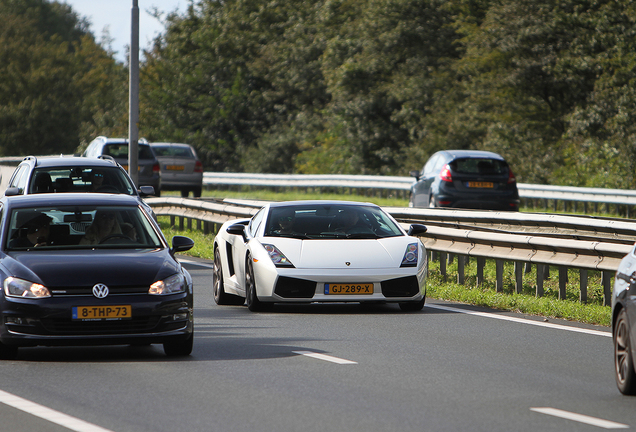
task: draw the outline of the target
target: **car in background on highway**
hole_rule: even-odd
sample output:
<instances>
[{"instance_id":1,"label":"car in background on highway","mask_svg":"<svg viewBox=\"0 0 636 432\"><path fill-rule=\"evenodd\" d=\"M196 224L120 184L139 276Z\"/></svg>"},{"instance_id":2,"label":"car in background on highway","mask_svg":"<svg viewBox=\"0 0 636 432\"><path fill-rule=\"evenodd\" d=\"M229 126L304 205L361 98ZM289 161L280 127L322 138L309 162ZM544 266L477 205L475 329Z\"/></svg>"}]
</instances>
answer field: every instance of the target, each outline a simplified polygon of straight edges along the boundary
<instances>
[{"instance_id":1,"label":"car in background on highway","mask_svg":"<svg viewBox=\"0 0 636 432\"><path fill-rule=\"evenodd\" d=\"M620 392L626 395L636 395L636 372L634 362L636 355L636 325L636 299L633 295L636 285L636 243L627 255L622 259L616 272L611 306L612 314L612 329L614 353L614 367L616 383Z\"/></svg>"},{"instance_id":2,"label":"car in background on highway","mask_svg":"<svg viewBox=\"0 0 636 432\"><path fill-rule=\"evenodd\" d=\"M161 181L161 171L159 162L147 141L141 138L138 142L138 182L139 186L151 186L154 188L155 196L160 196L162 184ZM81 156L95 158L102 156L110 156L128 172L128 152L129 144L128 139L122 138L111 138L100 136L93 139Z\"/></svg>"},{"instance_id":3,"label":"car in background on highway","mask_svg":"<svg viewBox=\"0 0 636 432\"><path fill-rule=\"evenodd\" d=\"M426 293L427 256L423 243L415 236L426 231L425 225L412 224L407 232L387 213L376 205L367 203L317 200L269 203L260 209L252 218L229 221L222 225L214 241L213 293L216 304L246 304L251 311L263 310L276 303L326 303L330 302L397 303L404 311L419 311L424 307Z\"/></svg>"},{"instance_id":4,"label":"car in background on highway","mask_svg":"<svg viewBox=\"0 0 636 432\"><path fill-rule=\"evenodd\" d=\"M191 191L194 197L200 197L202 192L203 172L203 164L199 159L195 150L191 145L182 143L149 143L159 162L162 175L162 190L179 190L182 197L187 197Z\"/></svg>"},{"instance_id":5,"label":"car in background on highway","mask_svg":"<svg viewBox=\"0 0 636 432\"><path fill-rule=\"evenodd\" d=\"M421 171L411 171L411 176L415 177L416 181L411 188L410 194L409 207L481 209L485 210L518 211L520 202L515 175L504 158L500 155L493 152L473 150L445 150L434 153L426 163Z\"/></svg>"},{"instance_id":6,"label":"car in background on highway","mask_svg":"<svg viewBox=\"0 0 636 432\"><path fill-rule=\"evenodd\" d=\"M176 252L189 250L195 244L187 237L173 236L171 248L158 226L133 196L95 193L54 193L3 197L0 201L2 210L0 217L0 359L16 358L19 347L64 345L69 346L137 344L162 344L168 356L182 356L191 354L193 339L193 285L191 277L174 256Z\"/></svg>"},{"instance_id":7,"label":"car in background on highway","mask_svg":"<svg viewBox=\"0 0 636 432\"><path fill-rule=\"evenodd\" d=\"M136 188L127 171L110 156L101 156L96 158L76 157L42 157L28 156L23 159L13 172L4 195L8 196L32 194L69 192L76 193L88 192L107 193L114 193L134 196L143 207L154 217L154 212L148 204L142 198L154 195L154 188L150 186L143 186Z\"/></svg>"}]
</instances>

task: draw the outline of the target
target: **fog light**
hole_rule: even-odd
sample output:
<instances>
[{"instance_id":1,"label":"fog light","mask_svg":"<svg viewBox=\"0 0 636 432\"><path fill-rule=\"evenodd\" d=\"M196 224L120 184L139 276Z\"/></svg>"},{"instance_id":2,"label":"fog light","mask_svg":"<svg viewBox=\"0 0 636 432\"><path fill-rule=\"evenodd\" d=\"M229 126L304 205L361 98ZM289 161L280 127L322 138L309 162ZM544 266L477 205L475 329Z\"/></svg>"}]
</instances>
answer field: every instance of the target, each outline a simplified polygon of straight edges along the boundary
<instances>
[{"instance_id":1,"label":"fog light","mask_svg":"<svg viewBox=\"0 0 636 432\"><path fill-rule=\"evenodd\" d=\"M175 314L173 316L173 320L176 321L182 320L186 320L188 316L188 314L184 312L185 313L181 313Z\"/></svg>"},{"instance_id":2,"label":"fog light","mask_svg":"<svg viewBox=\"0 0 636 432\"><path fill-rule=\"evenodd\" d=\"M8 316L10 317L5 317L5 323L7 324L24 325L27 323L26 322L23 318L19 317L14 317Z\"/></svg>"}]
</instances>

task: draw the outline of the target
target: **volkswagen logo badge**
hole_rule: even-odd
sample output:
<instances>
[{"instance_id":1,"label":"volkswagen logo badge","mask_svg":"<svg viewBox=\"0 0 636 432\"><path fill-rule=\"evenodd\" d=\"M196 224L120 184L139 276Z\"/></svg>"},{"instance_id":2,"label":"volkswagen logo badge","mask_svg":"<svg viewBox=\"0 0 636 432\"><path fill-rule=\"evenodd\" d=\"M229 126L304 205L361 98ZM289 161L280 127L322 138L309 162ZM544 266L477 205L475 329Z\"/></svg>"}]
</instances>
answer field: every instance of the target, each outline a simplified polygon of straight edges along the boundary
<instances>
[{"instance_id":1,"label":"volkswagen logo badge","mask_svg":"<svg viewBox=\"0 0 636 432\"><path fill-rule=\"evenodd\" d=\"M95 284L92 290L93 294L96 298L103 298L107 297L109 293L109 289L106 285L102 284Z\"/></svg>"},{"instance_id":2,"label":"volkswagen logo badge","mask_svg":"<svg viewBox=\"0 0 636 432\"><path fill-rule=\"evenodd\" d=\"M346 266L350 266L352 264L349 262L345 262Z\"/></svg>"}]
</instances>

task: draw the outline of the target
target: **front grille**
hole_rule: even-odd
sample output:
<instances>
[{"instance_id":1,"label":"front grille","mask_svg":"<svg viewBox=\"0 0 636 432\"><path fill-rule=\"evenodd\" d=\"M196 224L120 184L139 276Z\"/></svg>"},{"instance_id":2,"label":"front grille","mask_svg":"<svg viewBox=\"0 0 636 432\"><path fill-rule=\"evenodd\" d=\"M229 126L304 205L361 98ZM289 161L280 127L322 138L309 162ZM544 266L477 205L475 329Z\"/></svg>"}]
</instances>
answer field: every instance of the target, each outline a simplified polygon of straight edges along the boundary
<instances>
[{"instance_id":1,"label":"front grille","mask_svg":"<svg viewBox=\"0 0 636 432\"><path fill-rule=\"evenodd\" d=\"M41 323L45 330L52 335L96 335L119 334L128 334L154 332L161 318L157 316L152 317L140 317L127 320L97 321L75 321L68 319L42 319ZM183 326L183 322L176 323L178 329ZM163 328L160 330L165 331L170 329Z\"/></svg>"},{"instance_id":2,"label":"front grille","mask_svg":"<svg viewBox=\"0 0 636 432\"><path fill-rule=\"evenodd\" d=\"M79 287L49 287L54 297L63 296L93 296L93 286L83 286ZM118 295L144 294L148 294L149 286L127 286L119 287L121 286L113 287L109 286L109 296Z\"/></svg>"},{"instance_id":3,"label":"front grille","mask_svg":"<svg viewBox=\"0 0 636 432\"><path fill-rule=\"evenodd\" d=\"M388 298L391 297L414 297L419 291L419 284L416 276L409 276L407 277L393 279L381 282L381 287L383 295Z\"/></svg>"},{"instance_id":4,"label":"front grille","mask_svg":"<svg viewBox=\"0 0 636 432\"><path fill-rule=\"evenodd\" d=\"M282 276L278 278L274 292L281 297L286 298L311 298L315 295L317 285L315 281L294 278Z\"/></svg>"}]
</instances>

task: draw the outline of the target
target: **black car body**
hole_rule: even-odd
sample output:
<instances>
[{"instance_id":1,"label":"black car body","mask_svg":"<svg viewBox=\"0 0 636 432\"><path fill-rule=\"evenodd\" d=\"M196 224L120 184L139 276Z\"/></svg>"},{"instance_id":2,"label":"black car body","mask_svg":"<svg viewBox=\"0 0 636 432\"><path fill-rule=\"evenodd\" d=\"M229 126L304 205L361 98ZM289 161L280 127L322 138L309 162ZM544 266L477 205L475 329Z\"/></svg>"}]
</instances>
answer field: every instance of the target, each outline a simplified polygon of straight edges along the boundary
<instances>
[{"instance_id":1,"label":"black car body","mask_svg":"<svg viewBox=\"0 0 636 432\"><path fill-rule=\"evenodd\" d=\"M193 246L192 240L175 235L171 249L153 218L142 208L134 197L110 194L68 194L60 193L5 197L1 199L0 240L0 358L14 358L20 346L144 344L162 343L167 355L187 355L192 351L193 329L193 288L191 276L175 258L175 252L187 250ZM91 243L87 241L91 227L104 219L110 226L110 234ZM32 244L29 235L35 236L47 231ZM34 225L43 221L47 224L36 229Z\"/></svg>"},{"instance_id":2,"label":"black car body","mask_svg":"<svg viewBox=\"0 0 636 432\"><path fill-rule=\"evenodd\" d=\"M415 171L410 174L416 178L416 182L411 186L409 207L437 207L513 211L518 211L520 202L515 176L503 157L493 152L470 150L447 150L437 152L427 161L421 172Z\"/></svg>"},{"instance_id":3,"label":"black car body","mask_svg":"<svg viewBox=\"0 0 636 432\"><path fill-rule=\"evenodd\" d=\"M162 183L160 165L149 144L145 139L138 140L138 186L153 186L156 196L160 196ZM91 141L82 156L93 158L104 156L110 156L117 162L123 166L125 170L128 170L128 153L129 143L127 139L123 138L112 138L100 136Z\"/></svg>"}]
</instances>

